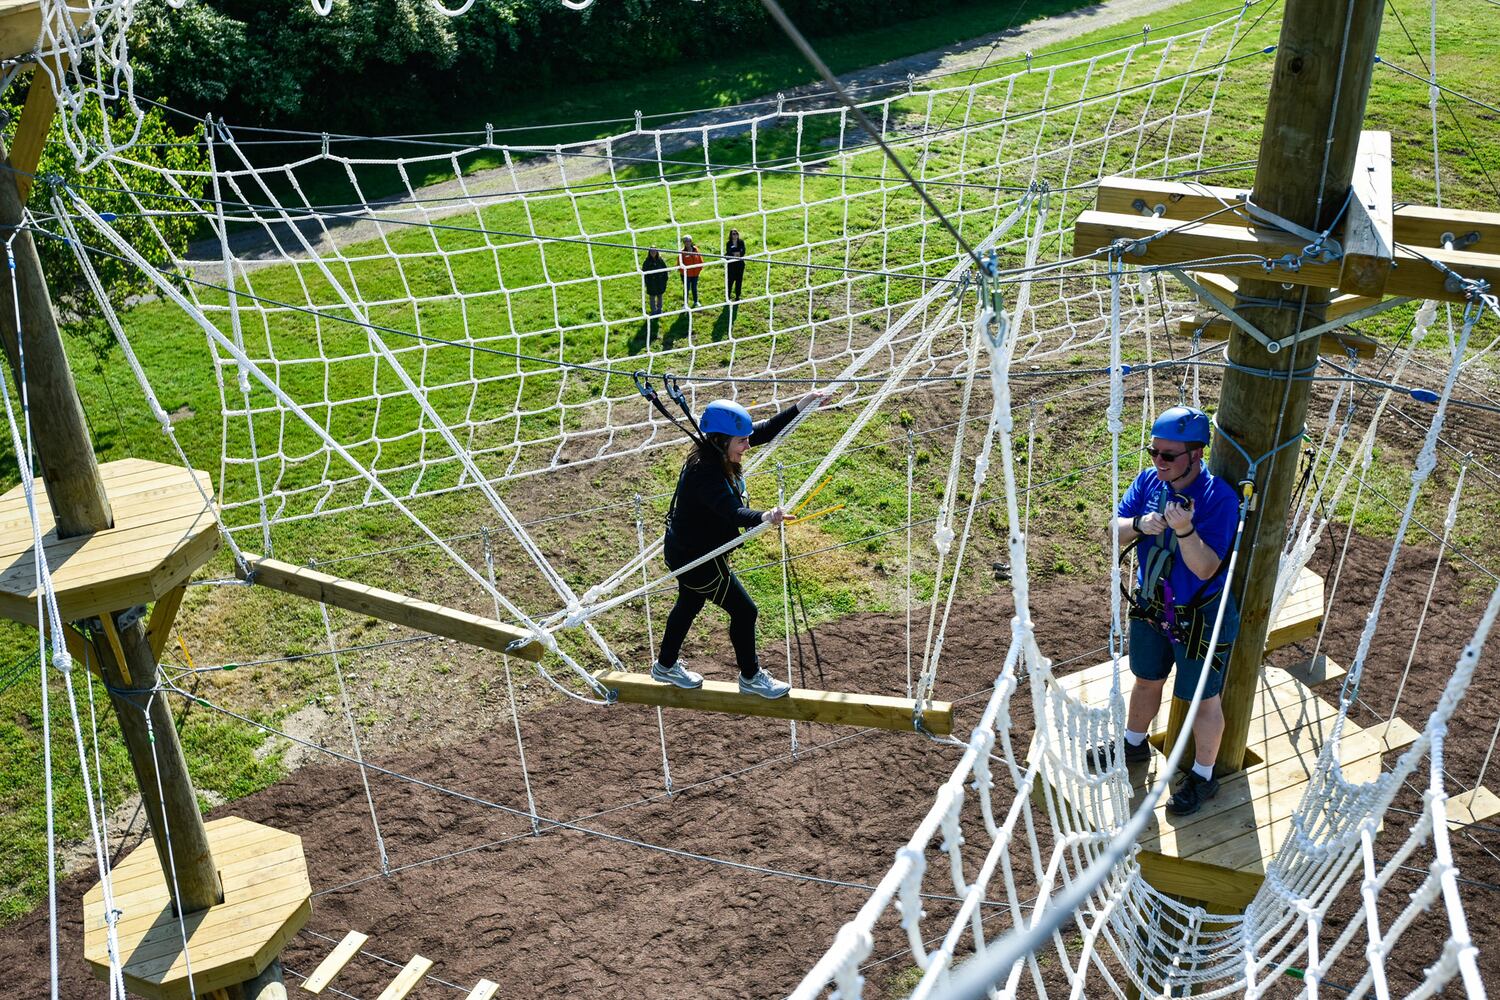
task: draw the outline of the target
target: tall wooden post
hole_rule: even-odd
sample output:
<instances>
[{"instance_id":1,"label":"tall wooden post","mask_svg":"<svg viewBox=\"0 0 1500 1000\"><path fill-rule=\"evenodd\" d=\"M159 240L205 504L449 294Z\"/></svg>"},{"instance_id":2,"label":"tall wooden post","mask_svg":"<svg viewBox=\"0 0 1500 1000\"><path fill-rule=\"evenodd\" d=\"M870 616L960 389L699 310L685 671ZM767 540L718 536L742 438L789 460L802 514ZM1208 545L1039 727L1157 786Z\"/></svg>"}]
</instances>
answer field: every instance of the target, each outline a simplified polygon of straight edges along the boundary
<instances>
[{"instance_id":1,"label":"tall wooden post","mask_svg":"<svg viewBox=\"0 0 1500 1000\"><path fill-rule=\"evenodd\" d=\"M1286 0L1255 178L1253 200L1256 205L1306 229L1321 232L1336 220L1345 203L1364 115L1384 5L1381 0ZM1240 597L1241 626L1222 694L1226 726L1218 758L1220 773L1243 768L1252 702L1262 658L1300 448L1294 442L1265 458L1303 431L1309 388L1307 380L1287 380L1289 372L1306 372L1317 362L1317 338L1274 354L1236 327L1227 348L1234 367L1226 369L1216 418L1223 432L1215 435L1210 471L1234 484L1247 478L1247 455L1260 461L1254 475L1256 506L1249 518L1232 591ZM1273 342L1324 322L1330 289L1284 285L1271 275L1269 280L1243 280L1237 292L1238 311ZM1176 741L1185 705L1174 703L1167 745Z\"/></svg>"},{"instance_id":2,"label":"tall wooden post","mask_svg":"<svg viewBox=\"0 0 1500 1000\"><path fill-rule=\"evenodd\" d=\"M9 279L0 271L0 331L18 386L21 382L19 346L24 346L25 380L31 411L31 426L59 536L88 534L111 527L113 519L52 308L50 296L31 234L20 227L24 207L12 171L0 180L0 241L8 242L14 261L15 295ZM162 697L150 699L148 727L145 699L116 692L154 688L158 661L146 636L143 609L126 608L103 616L101 629L109 639L94 648L107 681L140 788L163 871L173 873L172 894L180 913L196 912L222 901L221 883L208 846L207 834L170 714ZM18 344L16 322L18 299L24 344ZM8 152L0 143L0 158L9 164Z\"/></svg>"},{"instance_id":3,"label":"tall wooden post","mask_svg":"<svg viewBox=\"0 0 1500 1000\"><path fill-rule=\"evenodd\" d=\"M0 334L9 362L19 381L22 360L20 350L24 345L25 382L33 414L32 431L60 537L88 534L112 525L112 515L99 472L35 247L30 232L19 229L24 201L14 180L22 175L8 170L10 179L0 185L0 237L7 241L15 263L15 293L8 274L0 270ZM24 342L19 339L16 324L18 297ZM10 163L4 144L0 142L0 158Z\"/></svg>"}]
</instances>

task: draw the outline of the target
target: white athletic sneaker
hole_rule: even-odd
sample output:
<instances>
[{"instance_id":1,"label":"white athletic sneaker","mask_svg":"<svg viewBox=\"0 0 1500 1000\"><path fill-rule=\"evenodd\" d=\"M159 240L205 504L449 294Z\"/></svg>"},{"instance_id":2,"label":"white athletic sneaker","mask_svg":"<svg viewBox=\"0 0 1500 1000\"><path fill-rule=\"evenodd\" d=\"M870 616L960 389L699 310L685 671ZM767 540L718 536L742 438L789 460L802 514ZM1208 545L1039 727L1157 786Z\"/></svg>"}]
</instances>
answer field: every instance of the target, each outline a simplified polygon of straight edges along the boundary
<instances>
[{"instance_id":1,"label":"white athletic sneaker","mask_svg":"<svg viewBox=\"0 0 1500 1000\"><path fill-rule=\"evenodd\" d=\"M746 678L741 674L739 681L739 689L742 694L753 694L768 699L777 699L787 696L792 689L790 684L777 680L763 669L757 672L752 678Z\"/></svg>"},{"instance_id":2,"label":"white athletic sneaker","mask_svg":"<svg viewBox=\"0 0 1500 1000\"><path fill-rule=\"evenodd\" d=\"M681 688L692 689L701 688L704 679L699 673L687 670L680 660L669 667L664 667L658 662L653 662L650 673L653 680L663 683L674 685Z\"/></svg>"}]
</instances>

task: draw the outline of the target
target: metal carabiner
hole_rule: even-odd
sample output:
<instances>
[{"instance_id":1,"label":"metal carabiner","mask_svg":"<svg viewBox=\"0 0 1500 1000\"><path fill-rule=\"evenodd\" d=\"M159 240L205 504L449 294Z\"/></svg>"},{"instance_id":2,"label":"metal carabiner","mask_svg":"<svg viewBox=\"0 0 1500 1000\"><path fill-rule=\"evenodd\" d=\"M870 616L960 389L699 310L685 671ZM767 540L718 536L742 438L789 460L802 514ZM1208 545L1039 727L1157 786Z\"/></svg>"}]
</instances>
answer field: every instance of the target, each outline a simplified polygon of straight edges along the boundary
<instances>
[{"instance_id":1,"label":"metal carabiner","mask_svg":"<svg viewBox=\"0 0 1500 1000\"><path fill-rule=\"evenodd\" d=\"M650 385L648 374L642 370L636 370L632 375L633 380L636 388L641 395L649 401L655 402L657 395L656 390Z\"/></svg>"}]
</instances>

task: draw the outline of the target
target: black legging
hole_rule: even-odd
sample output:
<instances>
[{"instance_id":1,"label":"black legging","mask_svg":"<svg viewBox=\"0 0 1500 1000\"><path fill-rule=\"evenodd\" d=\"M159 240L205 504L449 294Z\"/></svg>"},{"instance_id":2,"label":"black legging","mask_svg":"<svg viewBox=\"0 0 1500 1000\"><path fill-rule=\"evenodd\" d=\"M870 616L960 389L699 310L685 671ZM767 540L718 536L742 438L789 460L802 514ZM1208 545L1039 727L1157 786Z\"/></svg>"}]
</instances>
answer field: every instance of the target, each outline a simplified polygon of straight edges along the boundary
<instances>
[{"instance_id":1,"label":"black legging","mask_svg":"<svg viewBox=\"0 0 1500 1000\"><path fill-rule=\"evenodd\" d=\"M677 662L687 632L706 602L711 601L726 611L730 617L729 633L741 675L752 678L759 669L755 633L758 609L738 578L729 568L725 556L720 556L679 576L677 600L667 619L663 634L658 662L669 667ZM679 565L691 560L679 560Z\"/></svg>"},{"instance_id":2,"label":"black legging","mask_svg":"<svg viewBox=\"0 0 1500 1000\"><path fill-rule=\"evenodd\" d=\"M727 291L730 298L737 301L741 298L743 281L745 270L745 263L741 261L731 261L727 266Z\"/></svg>"}]
</instances>

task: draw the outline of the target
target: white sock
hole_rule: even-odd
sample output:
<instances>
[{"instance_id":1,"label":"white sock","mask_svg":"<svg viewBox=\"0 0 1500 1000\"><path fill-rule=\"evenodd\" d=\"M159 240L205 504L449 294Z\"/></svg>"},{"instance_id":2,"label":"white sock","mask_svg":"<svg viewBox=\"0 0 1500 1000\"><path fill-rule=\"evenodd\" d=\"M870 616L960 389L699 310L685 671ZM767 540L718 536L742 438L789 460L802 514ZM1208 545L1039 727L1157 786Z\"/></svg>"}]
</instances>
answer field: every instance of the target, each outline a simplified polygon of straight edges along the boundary
<instances>
[{"instance_id":1,"label":"white sock","mask_svg":"<svg viewBox=\"0 0 1500 1000\"><path fill-rule=\"evenodd\" d=\"M1214 765L1212 763L1206 764L1195 761L1192 768L1193 772L1205 780L1211 780L1213 776Z\"/></svg>"},{"instance_id":2,"label":"white sock","mask_svg":"<svg viewBox=\"0 0 1500 1000\"><path fill-rule=\"evenodd\" d=\"M1147 740L1148 734L1144 732L1137 732L1126 728L1124 735L1125 742L1132 746L1138 746Z\"/></svg>"}]
</instances>

